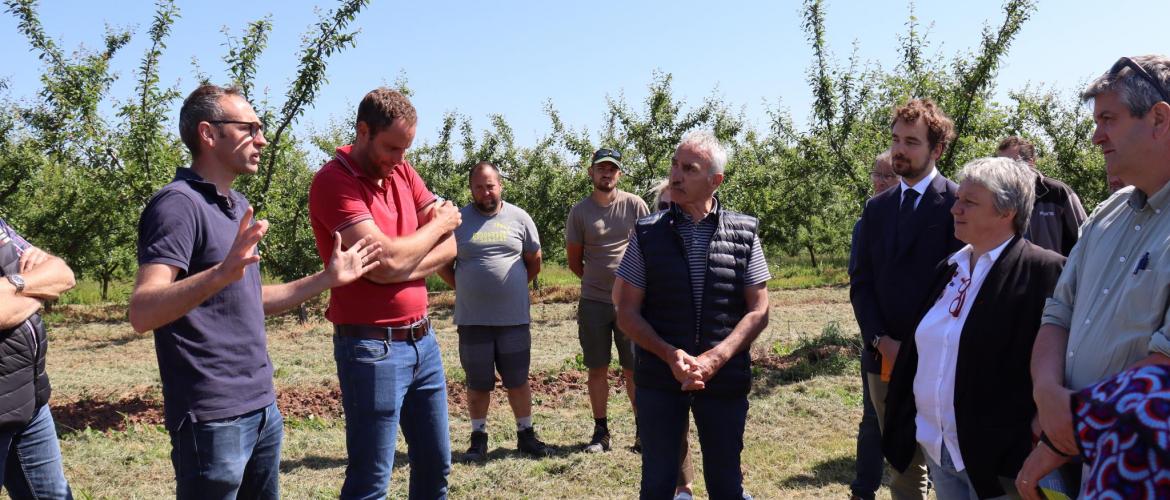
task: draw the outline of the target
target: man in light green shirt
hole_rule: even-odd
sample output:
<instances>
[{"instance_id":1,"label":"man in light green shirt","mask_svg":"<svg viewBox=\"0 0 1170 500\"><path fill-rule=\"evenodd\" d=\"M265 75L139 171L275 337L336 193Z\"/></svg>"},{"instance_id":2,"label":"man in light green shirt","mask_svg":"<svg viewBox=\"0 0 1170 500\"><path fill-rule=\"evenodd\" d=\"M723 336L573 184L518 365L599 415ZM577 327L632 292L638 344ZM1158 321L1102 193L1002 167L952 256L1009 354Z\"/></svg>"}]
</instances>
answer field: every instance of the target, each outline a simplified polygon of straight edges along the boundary
<instances>
[{"instance_id":1,"label":"man in light green shirt","mask_svg":"<svg viewBox=\"0 0 1170 500\"><path fill-rule=\"evenodd\" d=\"M1020 472L1016 485L1026 498L1035 491L1035 481L1079 452L1073 436L1069 394L1133 366L1154 363L1170 364L1170 336L1166 322L1170 299L1170 72L1170 58L1163 56L1143 56L1120 59L1110 70L1090 84L1081 97L1093 101L1096 128L1091 140L1103 150L1107 172L1129 184L1100 205L1082 227L1082 236L1072 251L1052 297L1048 300L1034 348L1032 362L1033 389L1041 428L1052 443L1038 446Z\"/></svg>"}]
</instances>

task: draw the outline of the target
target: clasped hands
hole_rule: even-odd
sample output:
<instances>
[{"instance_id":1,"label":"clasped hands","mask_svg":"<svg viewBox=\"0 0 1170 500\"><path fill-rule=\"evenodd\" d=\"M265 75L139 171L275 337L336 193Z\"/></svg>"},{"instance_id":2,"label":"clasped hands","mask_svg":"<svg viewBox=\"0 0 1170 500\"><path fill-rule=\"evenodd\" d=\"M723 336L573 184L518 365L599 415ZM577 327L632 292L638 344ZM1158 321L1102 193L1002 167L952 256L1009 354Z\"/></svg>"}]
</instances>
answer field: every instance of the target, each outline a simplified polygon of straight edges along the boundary
<instances>
[{"instance_id":1,"label":"clasped hands","mask_svg":"<svg viewBox=\"0 0 1170 500\"><path fill-rule=\"evenodd\" d=\"M723 361L717 357L714 350L706 352L698 356L692 356L682 349L675 349L672 353L672 357L669 361L673 376L680 382L682 391L690 391L701 390L705 388L705 382L711 378L723 365Z\"/></svg>"}]
</instances>

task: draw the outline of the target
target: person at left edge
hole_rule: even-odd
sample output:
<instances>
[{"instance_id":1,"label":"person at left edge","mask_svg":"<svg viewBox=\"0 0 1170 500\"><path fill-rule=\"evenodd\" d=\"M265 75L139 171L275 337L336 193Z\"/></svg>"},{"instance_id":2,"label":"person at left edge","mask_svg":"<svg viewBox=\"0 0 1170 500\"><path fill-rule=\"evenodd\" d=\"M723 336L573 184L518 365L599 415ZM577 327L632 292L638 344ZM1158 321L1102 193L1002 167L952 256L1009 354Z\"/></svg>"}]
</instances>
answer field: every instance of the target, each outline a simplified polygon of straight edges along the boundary
<instances>
[{"instance_id":1,"label":"person at left edge","mask_svg":"<svg viewBox=\"0 0 1170 500\"><path fill-rule=\"evenodd\" d=\"M174 180L155 193L146 206L139 221L138 260L140 265L129 308L130 323L138 333L153 330L163 390L166 427L170 433L177 498L278 498L282 417L276 406L272 364L268 355L264 316L283 312L331 288L351 282L378 265L379 245L363 239L345 250L338 248L324 271L286 284L262 285L257 246L269 227L266 220L253 221L253 207L230 186L238 176L255 174L265 142L262 123L239 89L202 84L185 99L179 118L180 135L192 156L191 168L178 168Z\"/></svg>"}]
</instances>

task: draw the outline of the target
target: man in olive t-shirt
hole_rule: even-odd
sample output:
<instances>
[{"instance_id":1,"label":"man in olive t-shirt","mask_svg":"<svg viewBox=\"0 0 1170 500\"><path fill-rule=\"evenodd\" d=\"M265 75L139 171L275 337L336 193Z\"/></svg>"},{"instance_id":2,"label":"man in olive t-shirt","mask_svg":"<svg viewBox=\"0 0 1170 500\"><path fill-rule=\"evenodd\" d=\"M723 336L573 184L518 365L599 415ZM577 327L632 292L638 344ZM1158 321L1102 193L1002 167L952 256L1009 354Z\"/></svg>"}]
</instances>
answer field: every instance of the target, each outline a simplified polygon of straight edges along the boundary
<instances>
[{"instance_id":1,"label":"man in olive t-shirt","mask_svg":"<svg viewBox=\"0 0 1170 500\"><path fill-rule=\"evenodd\" d=\"M629 399L634 406L632 343L617 327L611 295L615 272L627 246L629 234L638 219L650 214L647 205L639 196L621 191L616 187L621 175L621 152L603 148L595 152L588 170L594 187L592 194L571 207L566 226L566 249L570 269L582 280L581 295L578 313L579 337L588 374L587 384L595 423L594 433L585 451L598 452L610 450L610 436L607 424L607 372L611 357L610 342L616 345ZM640 447L635 438L635 449Z\"/></svg>"}]
</instances>

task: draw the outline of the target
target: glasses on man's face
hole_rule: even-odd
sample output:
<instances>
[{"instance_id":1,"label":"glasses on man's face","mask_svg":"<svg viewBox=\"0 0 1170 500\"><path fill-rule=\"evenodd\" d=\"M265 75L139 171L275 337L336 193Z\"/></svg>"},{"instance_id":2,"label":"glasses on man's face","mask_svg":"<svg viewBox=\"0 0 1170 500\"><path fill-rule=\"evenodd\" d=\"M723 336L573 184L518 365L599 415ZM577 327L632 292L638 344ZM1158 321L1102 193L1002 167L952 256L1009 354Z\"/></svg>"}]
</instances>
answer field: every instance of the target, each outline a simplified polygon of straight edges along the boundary
<instances>
[{"instance_id":1,"label":"glasses on man's face","mask_svg":"<svg viewBox=\"0 0 1170 500\"><path fill-rule=\"evenodd\" d=\"M622 159L622 155L619 151L608 149L603 148L596 151L593 156L594 161L600 158L610 157L620 161Z\"/></svg>"},{"instance_id":2,"label":"glasses on man's face","mask_svg":"<svg viewBox=\"0 0 1170 500\"><path fill-rule=\"evenodd\" d=\"M1158 93L1163 101L1170 103L1170 92L1163 88L1159 81L1138 64L1128 57L1121 57L1112 67L1109 72L1110 75L1115 76L1119 74L1124 68L1129 68L1137 75L1151 85Z\"/></svg>"},{"instance_id":3,"label":"glasses on man's face","mask_svg":"<svg viewBox=\"0 0 1170 500\"><path fill-rule=\"evenodd\" d=\"M871 172L870 175L871 181L875 182L880 181L891 182L896 180L898 176L895 174L887 174L875 172Z\"/></svg>"},{"instance_id":4,"label":"glasses on man's face","mask_svg":"<svg viewBox=\"0 0 1170 500\"><path fill-rule=\"evenodd\" d=\"M248 125L249 127L248 132L251 138L255 138L258 134L262 132L264 128L263 124L259 122L252 122L229 120L211 120L207 122L218 125L229 124L233 124Z\"/></svg>"}]
</instances>

